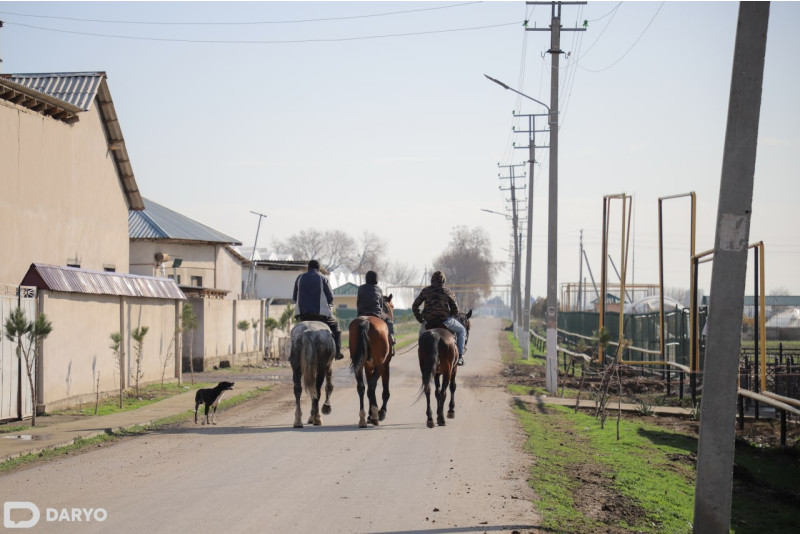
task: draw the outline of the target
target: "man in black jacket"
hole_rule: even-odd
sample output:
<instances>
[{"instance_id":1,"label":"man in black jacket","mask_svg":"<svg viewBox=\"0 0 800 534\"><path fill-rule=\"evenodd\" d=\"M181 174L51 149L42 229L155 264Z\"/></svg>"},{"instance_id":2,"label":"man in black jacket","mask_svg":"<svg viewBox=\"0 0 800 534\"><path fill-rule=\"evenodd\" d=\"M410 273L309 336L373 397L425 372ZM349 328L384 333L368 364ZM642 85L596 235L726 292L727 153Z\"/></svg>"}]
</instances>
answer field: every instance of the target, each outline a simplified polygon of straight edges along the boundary
<instances>
[{"instance_id":1,"label":"man in black jacket","mask_svg":"<svg viewBox=\"0 0 800 534\"><path fill-rule=\"evenodd\" d=\"M307 321L319 321L328 325L334 337L337 353L334 359L339 360L344 358L341 348L341 331L337 320L333 315L331 310L334 298L327 277L320 273L320 263L316 260L309 260L306 272L298 276L294 284L293 299L296 303L295 316L300 322Z\"/></svg>"},{"instance_id":2,"label":"man in black jacket","mask_svg":"<svg viewBox=\"0 0 800 534\"><path fill-rule=\"evenodd\" d=\"M377 273L373 271L368 271L365 276L365 284L359 286L357 294L357 312L358 316L374 316L382 319L386 322L389 331L390 347L390 355L394 357L394 347L395 343L394 332L394 326L388 315L383 309L383 294L382 290L377 284L378 282Z\"/></svg>"}]
</instances>

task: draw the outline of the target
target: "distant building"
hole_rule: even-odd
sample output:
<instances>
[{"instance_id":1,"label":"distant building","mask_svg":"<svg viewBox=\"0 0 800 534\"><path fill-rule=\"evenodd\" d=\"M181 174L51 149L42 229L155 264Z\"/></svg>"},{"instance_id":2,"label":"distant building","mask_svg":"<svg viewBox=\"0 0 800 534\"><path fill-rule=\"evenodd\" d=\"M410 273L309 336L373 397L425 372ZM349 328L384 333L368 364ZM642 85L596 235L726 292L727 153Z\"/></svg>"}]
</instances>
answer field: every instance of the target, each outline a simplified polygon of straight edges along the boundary
<instances>
[{"instance_id":1,"label":"distant building","mask_svg":"<svg viewBox=\"0 0 800 534\"><path fill-rule=\"evenodd\" d=\"M238 240L146 198L142 198L145 210L129 211L130 250L130 273L174 279L179 286L190 293L203 293L207 297L234 300L241 298L243 263L250 263L231 247L241 245Z\"/></svg>"}]
</instances>

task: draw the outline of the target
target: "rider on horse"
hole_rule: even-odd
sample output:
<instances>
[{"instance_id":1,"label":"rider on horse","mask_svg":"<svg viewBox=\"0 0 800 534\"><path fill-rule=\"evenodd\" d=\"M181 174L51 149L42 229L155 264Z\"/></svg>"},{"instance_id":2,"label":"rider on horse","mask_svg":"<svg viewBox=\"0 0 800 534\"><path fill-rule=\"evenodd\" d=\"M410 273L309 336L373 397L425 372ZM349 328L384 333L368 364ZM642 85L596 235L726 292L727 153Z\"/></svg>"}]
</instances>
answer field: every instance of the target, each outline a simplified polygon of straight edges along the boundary
<instances>
[{"instance_id":1,"label":"rider on horse","mask_svg":"<svg viewBox=\"0 0 800 534\"><path fill-rule=\"evenodd\" d=\"M464 365L463 355L465 346L466 328L455 318L459 312L454 293L449 288L445 287L446 278L443 272L437 270L432 274L431 284L422 290L413 303L412 310L415 317L422 324L433 322L439 322L456 335L456 342L459 354L458 365ZM424 302L424 308L420 313L420 306Z\"/></svg>"},{"instance_id":2,"label":"rider on horse","mask_svg":"<svg viewBox=\"0 0 800 534\"><path fill-rule=\"evenodd\" d=\"M384 298L382 289L377 284L378 282L377 273L370 270L365 275L365 284L359 286L357 294L357 312L358 316L375 316L385 321L389 330L390 350L390 355L394 357L394 347L395 343L394 332L394 325L387 313L384 310Z\"/></svg>"},{"instance_id":3,"label":"rider on horse","mask_svg":"<svg viewBox=\"0 0 800 534\"><path fill-rule=\"evenodd\" d=\"M295 316L299 322L310 321L319 321L325 323L330 328L336 344L336 360L344 359L341 349L341 331L337 320L333 315L331 310L334 298L327 277L320 273L320 263L316 260L309 260L306 272L298 276L295 282L293 293L293 299L296 303Z\"/></svg>"}]
</instances>

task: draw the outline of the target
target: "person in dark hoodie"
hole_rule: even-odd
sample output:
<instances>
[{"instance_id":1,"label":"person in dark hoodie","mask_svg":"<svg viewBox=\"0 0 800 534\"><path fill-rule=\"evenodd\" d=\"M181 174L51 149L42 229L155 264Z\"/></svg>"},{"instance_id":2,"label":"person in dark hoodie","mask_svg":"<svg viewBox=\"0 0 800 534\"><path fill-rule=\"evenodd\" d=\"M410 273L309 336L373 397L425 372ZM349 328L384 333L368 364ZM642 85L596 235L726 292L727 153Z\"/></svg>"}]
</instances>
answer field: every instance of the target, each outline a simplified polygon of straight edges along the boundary
<instances>
[{"instance_id":1,"label":"person in dark hoodie","mask_svg":"<svg viewBox=\"0 0 800 534\"><path fill-rule=\"evenodd\" d=\"M394 347L395 343L394 332L394 326L388 315L383 308L383 291L378 285L378 280L377 273L370 270L365 274L365 284L359 286L357 294L357 312L358 316L374 316L383 319L386 323L389 331L390 349L390 355L394 357Z\"/></svg>"},{"instance_id":2,"label":"person in dark hoodie","mask_svg":"<svg viewBox=\"0 0 800 534\"><path fill-rule=\"evenodd\" d=\"M464 365L463 355L465 347L466 333L465 327L455 318L458 313L458 307L453 292L445 286L446 278L443 272L437 270L432 274L431 284L423 289L412 304L412 311L418 322L423 323L430 321L441 321L445 327L456 335L456 340L459 356L458 365ZM424 302L424 308L420 312L420 307Z\"/></svg>"},{"instance_id":3,"label":"person in dark hoodie","mask_svg":"<svg viewBox=\"0 0 800 534\"><path fill-rule=\"evenodd\" d=\"M293 299L296 303L295 316L299 322L308 321L319 321L328 325L334 337L337 352L335 356L336 361L344 358L341 348L341 331L337 320L331 310L334 299L328 278L320 273L320 263L316 260L309 260L306 272L298 276L294 284Z\"/></svg>"}]
</instances>

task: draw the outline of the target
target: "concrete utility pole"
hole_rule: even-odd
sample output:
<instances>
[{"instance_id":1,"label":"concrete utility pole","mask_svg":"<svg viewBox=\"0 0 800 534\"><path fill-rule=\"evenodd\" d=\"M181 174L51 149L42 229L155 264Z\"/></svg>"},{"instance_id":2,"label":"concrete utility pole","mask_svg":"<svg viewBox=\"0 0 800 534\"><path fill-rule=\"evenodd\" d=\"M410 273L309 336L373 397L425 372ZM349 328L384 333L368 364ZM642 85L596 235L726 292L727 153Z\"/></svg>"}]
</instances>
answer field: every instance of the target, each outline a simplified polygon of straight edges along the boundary
<instances>
[{"instance_id":1,"label":"concrete utility pole","mask_svg":"<svg viewBox=\"0 0 800 534\"><path fill-rule=\"evenodd\" d=\"M544 28L526 28L526 31L551 31L551 46L548 51L552 58L551 80L550 127L550 157L548 217L548 259L547 282L546 323L547 354L546 359L546 390L552 394L557 393L558 385L557 350L557 310L558 306L557 281L557 236L558 214L558 112L559 68L560 56L563 52L560 48L560 31L585 31L585 28L561 28L561 5L586 5L586 1L574 2L544 2L528 1L526 5L551 5L551 24L549 30Z\"/></svg>"},{"instance_id":2,"label":"concrete utility pole","mask_svg":"<svg viewBox=\"0 0 800 534\"><path fill-rule=\"evenodd\" d=\"M266 218L267 215L252 211L249 212L252 214L258 215L259 217L253 249L251 253L250 266L245 292L245 296L255 296L254 284L255 280L255 267L254 258L257 246L258 237L262 218Z\"/></svg>"},{"instance_id":3,"label":"concrete utility pole","mask_svg":"<svg viewBox=\"0 0 800 534\"><path fill-rule=\"evenodd\" d=\"M530 355L530 328L532 249L532 235L534 196L534 183L535 147L535 134L549 131L548 129L542 130L535 130L535 117L547 117L549 114L529 114L525 115L515 114L514 117L528 117L528 130L515 130L515 133L528 133L529 167L527 229L525 275L525 288L523 301L522 324L520 343L522 351L522 359L528 359Z\"/></svg>"},{"instance_id":4,"label":"concrete utility pole","mask_svg":"<svg viewBox=\"0 0 800 534\"><path fill-rule=\"evenodd\" d=\"M698 455L693 532L707 534L728 533L730 528L737 387L738 360L741 343L741 321L743 310L754 177L769 11L769 2L741 2L739 8L720 187L711 286L706 357L704 367L704 385Z\"/></svg>"},{"instance_id":5,"label":"concrete utility pole","mask_svg":"<svg viewBox=\"0 0 800 534\"><path fill-rule=\"evenodd\" d=\"M512 306L514 321L514 329L517 339L519 339L519 333L522 322L522 308L520 300L520 282L521 278L520 263L519 234L519 221L517 209L515 174L515 168L524 167L524 164L508 165L502 165L498 164L498 167L508 169L510 176L505 176L497 175L501 180L508 179L510 183L508 188L499 187L504 191L509 190L511 194L513 238L514 254L514 269L512 279Z\"/></svg>"}]
</instances>

